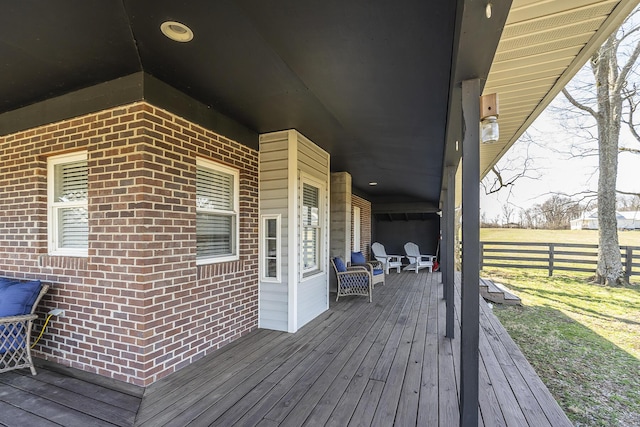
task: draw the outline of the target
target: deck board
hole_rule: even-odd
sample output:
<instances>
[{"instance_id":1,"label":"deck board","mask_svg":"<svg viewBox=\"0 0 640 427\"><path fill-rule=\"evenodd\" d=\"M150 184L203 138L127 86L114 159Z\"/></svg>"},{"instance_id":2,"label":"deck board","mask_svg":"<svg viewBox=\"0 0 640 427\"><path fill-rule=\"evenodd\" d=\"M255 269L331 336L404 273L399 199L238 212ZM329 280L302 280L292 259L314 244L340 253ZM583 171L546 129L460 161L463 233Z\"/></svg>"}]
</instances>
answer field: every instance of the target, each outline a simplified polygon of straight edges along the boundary
<instances>
[{"instance_id":1,"label":"deck board","mask_svg":"<svg viewBox=\"0 0 640 427\"><path fill-rule=\"evenodd\" d=\"M335 328L326 328L320 324L321 333L314 336L319 341L317 346L312 343L290 360L280 364L275 371L258 384L256 389L250 390L248 394L239 398L236 403L231 402L233 406L213 424L222 425L230 425L234 423L251 423L253 419L259 419L264 416L280 402L286 405L287 400L285 396L290 389L309 369L313 361L317 360L318 354L325 350L334 351L329 349L341 338L342 333L338 334L334 331L350 327L347 323L354 323L349 312L345 311L345 317L343 322L335 325ZM358 316L362 311L354 310L354 314ZM360 304L360 310L367 307ZM309 328L315 328L312 323Z\"/></svg>"},{"instance_id":2,"label":"deck board","mask_svg":"<svg viewBox=\"0 0 640 427\"><path fill-rule=\"evenodd\" d=\"M455 324L454 333L456 338L452 340L445 337L446 323L446 304L442 299L442 290L440 289L437 302L438 312L438 333L437 337L438 343L438 367L439 385L438 389L439 409L439 420L438 424L443 427L459 425L459 388L460 384L459 377L460 373L459 368L460 352L459 354L460 330L460 316L459 312L460 304L460 299L458 294L456 299L454 316Z\"/></svg>"},{"instance_id":3,"label":"deck board","mask_svg":"<svg viewBox=\"0 0 640 427\"><path fill-rule=\"evenodd\" d=\"M421 386L419 392L417 420L417 425L422 426L434 426L438 425L439 415L439 401L438 397L439 393L438 362L437 363L439 338L438 333L438 306L439 294L437 291L438 287L431 284L431 289L429 293L427 319L425 334L425 343L422 364Z\"/></svg>"},{"instance_id":4,"label":"deck board","mask_svg":"<svg viewBox=\"0 0 640 427\"><path fill-rule=\"evenodd\" d=\"M388 304L384 305L382 310L378 307L373 308L381 313L372 324L363 338L326 391L320 400L313 408L307 420L307 424L323 424L331 420L330 424L339 425L340 419L344 420L343 426L350 418L353 410L345 411L345 409L352 406L344 403L351 399L355 399L356 393L349 392L346 390L353 390L355 386L351 383L357 375L362 375L357 371L371 350L377 339L379 334L383 332L383 328L390 320L400 301L400 300L394 304ZM343 402L339 407L338 402Z\"/></svg>"},{"instance_id":5,"label":"deck board","mask_svg":"<svg viewBox=\"0 0 640 427\"><path fill-rule=\"evenodd\" d=\"M327 338L331 336L332 325L339 324L349 319L348 312L336 312L333 316L323 319L326 323L324 329L315 334L313 333L316 328L308 328L300 334L292 335L281 333L267 345L262 346L259 350L247 351L243 349L239 353L249 357L243 357L234 358L235 362L227 367L223 372L216 372L214 376L209 375L207 366L203 367L201 374L198 378L198 386L195 390L190 383L180 386L174 386L172 394L182 395L179 406L175 403L169 406L142 406L138 416L138 425L183 425L196 419L219 401L229 395L233 390L247 381L255 380L255 374L261 379L267 376L281 375L278 380L270 379L276 384L288 373L298 360L304 361L306 357L305 348L315 348ZM252 346L252 339L248 339L247 346ZM210 383L216 384L215 389L211 390ZM173 378L167 378L166 382L172 382ZM162 387L162 381L156 384ZM245 395L241 393L239 397Z\"/></svg>"},{"instance_id":6,"label":"deck board","mask_svg":"<svg viewBox=\"0 0 640 427\"><path fill-rule=\"evenodd\" d=\"M357 350L362 344L382 314L382 310L378 310L367 307L367 317L363 318L361 322L356 324L358 327L354 329L353 334L347 333L344 340L345 344L337 355L329 363L325 371L313 381L304 397L306 405L297 405L291 410L283 421L283 425L288 426L298 426L303 424L334 382L337 378L340 372L344 371L349 361L358 356Z\"/></svg>"},{"instance_id":7,"label":"deck board","mask_svg":"<svg viewBox=\"0 0 640 427\"><path fill-rule=\"evenodd\" d=\"M405 376L409 363L409 357L416 342L414 338L419 316L421 302L424 294L428 289L426 282L421 279L416 290L412 297L412 304L401 334L399 341L396 345L392 360L384 380L384 388L374 415L373 421L373 425L392 425L395 421L402 389L405 382ZM426 278L426 274L421 277Z\"/></svg>"},{"instance_id":8,"label":"deck board","mask_svg":"<svg viewBox=\"0 0 640 427\"><path fill-rule=\"evenodd\" d=\"M81 384L77 383L76 391L59 387L50 381L41 381L46 377L45 370L40 368L38 376L32 376L28 370L13 371L0 374L0 403L11 405L12 409L5 411L15 413L17 408L23 413L11 417L7 422L3 419L1 423L8 426L48 425L48 421L67 426L130 426L134 423L137 407L129 410L103 402L100 394L117 392L104 390L104 387L85 382ZM62 377L60 381L64 382L66 378ZM39 418L43 422L36 422Z\"/></svg>"},{"instance_id":9,"label":"deck board","mask_svg":"<svg viewBox=\"0 0 640 427\"><path fill-rule=\"evenodd\" d=\"M416 425L418 414L422 372L424 364L424 359L426 340L426 328L428 320L430 298L433 291L438 289L431 282L433 275L426 276L422 275L424 279L424 290L419 301L419 306L417 312L417 319L407 366L397 408L395 422L399 425Z\"/></svg>"},{"instance_id":10,"label":"deck board","mask_svg":"<svg viewBox=\"0 0 640 427\"><path fill-rule=\"evenodd\" d=\"M0 401L0 425L5 426L41 426L45 427L54 426L60 426L58 424L48 420L47 419L29 412L27 408L25 408Z\"/></svg>"},{"instance_id":11,"label":"deck board","mask_svg":"<svg viewBox=\"0 0 640 427\"><path fill-rule=\"evenodd\" d=\"M331 308L294 334L264 330L254 331L214 353L157 382L140 393L117 390L57 371L39 367L39 375L33 378L27 370L0 374L0 426L50 425L199 426L257 425L262 426L363 426L458 425L460 376L460 289L456 287L455 340L444 337L446 313L439 273L390 273L384 285L375 286L372 304L364 297L346 297L331 303ZM570 426L568 419L511 338L484 301L480 297L480 377L479 426Z\"/></svg>"},{"instance_id":12,"label":"deck board","mask_svg":"<svg viewBox=\"0 0 640 427\"><path fill-rule=\"evenodd\" d=\"M566 415L562 410L528 361L524 356L517 345L491 310L486 304L481 304L481 324L487 328L492 327L495 334L496 340L494 347L502 348L509 356L513 363L514 368L519 372L522 380L527 386L529 391L532 393L550 424L554 426L559 425L567 425L569 421ZM530 400L528 396L520 399L520 401ZM522 404L526 408L528 404Z\"/></svg>"},{"instance_id":13,"label":"deck board","mask_svg":"<svg viewBox=\"0 0 640 427\"><path fill-rule=\"evenodd\" d=\"M75 378L69 377L62 377L44 369L38 369L37 380L43 383L53 385L63 390L69 391L84 396L91 396L92 399L134 414L138 411L141 401L140 397L116 391L104 386L101 386Z\"/></svg>"}]
</instances>

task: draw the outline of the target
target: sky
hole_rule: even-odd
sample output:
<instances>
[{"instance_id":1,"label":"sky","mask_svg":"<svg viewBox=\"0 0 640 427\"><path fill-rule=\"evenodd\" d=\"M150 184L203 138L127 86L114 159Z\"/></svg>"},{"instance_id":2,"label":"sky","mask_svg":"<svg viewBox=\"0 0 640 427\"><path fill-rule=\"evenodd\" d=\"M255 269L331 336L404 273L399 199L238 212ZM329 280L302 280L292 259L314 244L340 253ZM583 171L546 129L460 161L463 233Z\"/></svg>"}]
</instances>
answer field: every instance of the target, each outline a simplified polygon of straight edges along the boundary
<instances>
[{"instance_id":1,"label":"sky","mask_svg":"<svg viewBox=\"0 0 640 427\"><path fill-rule=\"evenodd\" d=\"M497 223L502 223L504 218L503 207L507 203L514 211L513 221L517 221L519 211L542 203L553 195L559 193L577 200L580 193L597 191L598 175L597 169L598 161L597 155L589 157L572 157L567 154L573 145L585 140L583 135L578 139L575 129L585 121L566 117L563 112L570 106L564 95L560 93L536 120L525 134L529 136L520 138L498 163L498 167L522 171L525 157L530 159L529 178L519 178L513 186L487 196L482 186L480 199L481 213L489 222L498 219ZM618 159L617 190L626 192L640 193L640 154L620 153ZM624 41L617 50L619 68L627 61L631 52L640 41L640 13L633 12L617 33L618 39L624 34ZM584 104L590 99L592 108L597 109L593 103L593 93L594 77L588 63L576 75L567 86L570 93ZM640 142L635 140L624 123L621 126L620 145L640 150ZM640 88L640 60L637 60L629 75L626 87ZM637 111L635 121L640 123L640 111ZM597 142L593 140L591 147L597 149ZM636 94L636 101L640 101L640 94ZM591 133L598 134L594 128ZM635 128L640 130L640 124Z\"/></svg>"},{"instance_id":2,"label":"sky","mask_svg":"<svg viewBox=\"0 0 640 427\"><path fill-rule=\"evenodd\" d=\"M526 137L521 137L498 163L499 167L521 171L526 157L531 161L529 178L519 178L512 187L487 196L483 187L480 195L481 212L489 222L499 217L498 223L503 223L503 206L508 203L514 210L515 214L512 220L517 220L519 209L527 209L537 204L541 204L556 192L577 199L579 194L589 191L596 192L598 155L586 158L572 157L567 155L572 145L585 140L574 136L576 132L564 128L575 129L582 119L563 118L563 112L569 105L564 95L559 94L530 127L526 134L533 143L528 142ZM618 158L619 163L617 182L617 190L640 194L640 154L621 153ZM630 53L640 41L640 32L635 31L640 25L640 13L633 12L617 33L618 37L625 33L624 41L618 49L618 65L622 66L629 57ZM571 95L585 103L588 98L593 99L593 74L588 64L581 69L567 86ZM626 128L627 124L622 124L620 145L640 150L640 142L636 141ZM640 60L638 60L629 75L627 87L640 87ZM640 122L640 111L637 111L635 121ZM596 148L597 142L593 141L592 147ZM635 128L640 130L640 125Z\"/></svg>"},{"instance_id":3,"label":"sky","mask_svg":"<svg viewBox=\"0 0 640 427\"><path fill-rule=\"evenodd\" d=\"M501 190L496 194L486 195L483 187L480 195L481 212L488 221L504 222L503 205L508 204L515 210L511 221L517 220L519 209L527 209L548 199L554 193L560 193L578 199L580 193L591 190L595 192L597 188L597 156L586 158L572 157L567 154L575 138L564 130L557 113L552 107L541 114L530 128L529 134L533 143L529 142L524 137L517 141L497 165L503 167L512 167L521 172L524 163L524 159L528 157L531 163L529 177L519 178L511 188ZM640 154L622 153L619 157L618 190L640 193ZM640 149L640 143L625 131L621 136L621 144ZM563 95L559 95L551 106L564 102Z\"/></svg>"}]
</instances>

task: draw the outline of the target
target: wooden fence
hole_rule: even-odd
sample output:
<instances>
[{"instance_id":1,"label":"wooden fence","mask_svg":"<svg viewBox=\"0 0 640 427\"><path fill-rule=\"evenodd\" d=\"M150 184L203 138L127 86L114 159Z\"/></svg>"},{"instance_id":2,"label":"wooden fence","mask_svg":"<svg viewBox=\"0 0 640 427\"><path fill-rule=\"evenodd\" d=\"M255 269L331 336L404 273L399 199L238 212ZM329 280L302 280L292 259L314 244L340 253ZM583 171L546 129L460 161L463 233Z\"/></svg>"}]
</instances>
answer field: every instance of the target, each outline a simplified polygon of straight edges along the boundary
<instances>
[{"instance_id":1,"label":"wooden fence","mask_svg":"<svg viewBox=\"0 0 640 427\"><path fill-rule=\"evenodd\" d=\"M489 267L500 267L528 269L543 269L548 270L548 275L552 276L554 271L569 271L595 273L598 256L598 245L557 243L494 242L480 242L480 268ZM621 246L621 255L627 281L633 276L640 276L640 246Z\"/></svg>"}]
</instances>

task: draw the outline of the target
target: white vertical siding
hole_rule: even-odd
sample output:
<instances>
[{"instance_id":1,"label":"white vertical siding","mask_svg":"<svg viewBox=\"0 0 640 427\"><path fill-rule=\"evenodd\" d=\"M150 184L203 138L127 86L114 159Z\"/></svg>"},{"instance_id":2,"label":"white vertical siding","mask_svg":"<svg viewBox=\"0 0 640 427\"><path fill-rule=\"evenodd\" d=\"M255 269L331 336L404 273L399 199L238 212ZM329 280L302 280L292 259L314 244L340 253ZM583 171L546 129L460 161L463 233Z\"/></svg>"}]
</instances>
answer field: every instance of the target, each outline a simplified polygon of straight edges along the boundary
<instances>
[{"instance_id":1,"label":"white vertical siding","mask_svg":"<svg viewBox=\"0 0 640 427\"><path fill-rule=\"evenodd\" d=\"M328 308L328 288L329 184L329 155L295 130L289 130L261 135L259 169L260 170L260 215L280 215L281 219L281 279L280 283L260 281L259 300L259 327L294 332ZM323 228L321 254L321 271L313 276L302 279L299 272L300 256L300 201L298 195L301 173L306 175L323 184L324 188L322 207Z\"/></svg>"},{"instance_id":2,"label":"white vertical siding","mask_svg":"<svg viewBox=\"0 0 640 427\"><path fill-rule=\"evenodd\" d=\"M320 262L321 272L299 282L298 289L297 310L299 314L297 328L301 327L329 308L329 263L328 259L329 237L329 194L330 189L329 160L329 154L314 144L304 136L298 134L298 172L310 176L323 184L322 214L323 228L323 234L321 240L321 257ZM298 225L298 232L301 233L301 229Z\"/></svg>"},{"instance_id":3,"label":"white vertical siding","mask_svg":"<svg viewBox=\"0 0 640 427\"><path fill-rule=\"evenodd\" d=\"M280 283L266 282L261 280L259 284L259 327L269 329L285 331L289 330L288 319L288 312L289 308L288 295L289 272L288 265L289 242L288 183L288 132L280 132L260 136L259 165L259 189L260 215L281 215L280 227L281 279ZM260 251L260 260L261 264L263 255Z\"/></svg>"}]
</instances>

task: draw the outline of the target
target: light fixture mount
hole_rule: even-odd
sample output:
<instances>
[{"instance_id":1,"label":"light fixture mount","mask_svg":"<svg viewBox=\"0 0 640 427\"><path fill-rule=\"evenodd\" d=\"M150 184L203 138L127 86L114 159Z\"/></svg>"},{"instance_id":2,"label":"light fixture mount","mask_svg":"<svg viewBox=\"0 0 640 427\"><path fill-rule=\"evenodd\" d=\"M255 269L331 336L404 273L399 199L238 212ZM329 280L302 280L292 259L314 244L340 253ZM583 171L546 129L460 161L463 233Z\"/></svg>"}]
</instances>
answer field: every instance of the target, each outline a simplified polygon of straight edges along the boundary
<instances>
[{"instance_id":1,"label":"light fixture mount","mask_svg":"<svg viewBox=\"0 0 640 427\"><path fill-rule=\"evenodd\" d=\"M497 121L499 114L499 108L498 95L495 93L481 96L480 101L481 136L481 141L488 144L497 142L499 139L499 126Z\"/></svg>"},{"instance_id":2,"label":"light fixture mount","mask_svg":"<svg viewBox=\"0 0 640 427\"><path fill-rule=\"evenodd\" d=\"M193 31L189 27L182 23L175 21L166 21L161 24L160 28L163 34L170 39L174 41L183 43L191 41L193 39L194 35Z\"/></svg>"}]
</instances>

